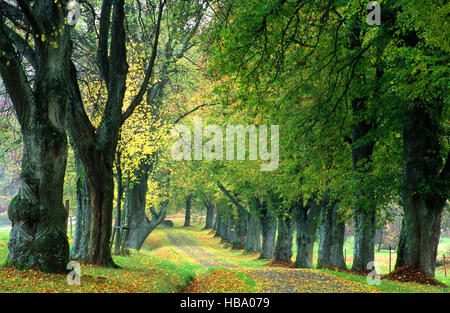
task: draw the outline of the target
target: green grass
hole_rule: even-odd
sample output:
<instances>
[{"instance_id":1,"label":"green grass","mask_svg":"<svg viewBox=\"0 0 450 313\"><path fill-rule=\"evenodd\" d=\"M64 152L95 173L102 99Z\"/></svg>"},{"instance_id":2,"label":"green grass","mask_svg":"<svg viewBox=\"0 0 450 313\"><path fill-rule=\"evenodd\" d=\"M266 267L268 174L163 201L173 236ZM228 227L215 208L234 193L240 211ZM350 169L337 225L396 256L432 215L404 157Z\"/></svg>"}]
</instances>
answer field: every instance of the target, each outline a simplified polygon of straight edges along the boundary
<instances>
[{"instance_id":1,"label":"green grass","mask_svg":"<svg viewBox=\"0 0 450 313\"><path fill-rule=\"evenodd\" d=\"M158 257L158 250L151 251L144 249L139 252L132 250L128 256L113 256L114 262L122 268L120 269L105 268L81 263L81 286L71 286L66 283L66 275L47 274L31 270L21 270L3 266L0 270L0 292L120 292L163 292L167 293L184 291L195 276L206 271L203 267L191 263L175 264L170 260ZM0 260L6 261L7 255L7 249L8 231L0 231Z\"/></svg>"},{"instance_id":2,"label":"green grass","mask_svg":"<svg viewBox=\"0 0 450 313\"><path fill-rule=\"evenodd\" d=\"M450 288L443 288L414 283L403 283L391 281L383 280L380 281L380 285L370 285L367 281L367 277L359 275L342 272L338 272L329 270L322 270L339 277L365 285L370 286L377 289L381 292L396 293L446 293L450 292Z\"/></svg>"},{"instance_id":3,"label":"green grass","mask_svg":"<svg viewBox=\"0 0 450 313\"><path fill-rule=\"evenodd\" d=\"M7 241L9 237L9 231L1 231L0 229L0 268L6 265L7 261L8 250L7 245Z\"/></svg>"}]
</instances>

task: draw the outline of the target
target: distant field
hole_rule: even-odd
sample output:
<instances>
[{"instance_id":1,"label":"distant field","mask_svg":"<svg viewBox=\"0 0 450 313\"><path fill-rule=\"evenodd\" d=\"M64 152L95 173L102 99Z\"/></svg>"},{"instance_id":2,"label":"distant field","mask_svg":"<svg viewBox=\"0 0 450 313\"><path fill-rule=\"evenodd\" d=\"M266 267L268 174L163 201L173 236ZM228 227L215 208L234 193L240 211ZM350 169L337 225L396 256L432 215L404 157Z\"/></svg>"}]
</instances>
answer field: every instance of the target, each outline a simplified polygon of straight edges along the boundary
<instances>
[{"instance_id":1,"label":"distant field","mask_svg":"<svg viewBox=\"0 0 450 313\"><path fill-rule=\"evenodd\" d=\"M0 227L6 226L10 225L10 220L8 218L7 214L3 215L0 215Z\"/></svg>"}]
</instances>

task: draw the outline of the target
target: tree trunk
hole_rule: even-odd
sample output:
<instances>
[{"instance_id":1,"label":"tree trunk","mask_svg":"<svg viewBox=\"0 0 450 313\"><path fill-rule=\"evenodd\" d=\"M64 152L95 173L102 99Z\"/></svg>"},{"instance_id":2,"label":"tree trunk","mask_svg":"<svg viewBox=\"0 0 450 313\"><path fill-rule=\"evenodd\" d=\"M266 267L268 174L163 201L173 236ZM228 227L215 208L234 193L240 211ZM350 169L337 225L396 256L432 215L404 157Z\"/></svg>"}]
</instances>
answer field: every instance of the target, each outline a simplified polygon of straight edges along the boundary
<instances>
[{"instance_id":1,"label":"tree trunk","mask_svg":"<svg viewBox=\"0 0 450 313\"><path fill-rule=\"evenodd\" d=\"M231 229L234 229L233 236L231 240L233 244L232 249L242 249L246 246L247 226L249 217L249 213L236 196L236 194L232 195L218 180L217 185L223 193L237 209L238 218L237 221L233 221L236 227ZM229 210L232 211L232 205Z\"/></svg>"},{"instance_id":2,"label":"tree trunk","mask_svg":"<svg viewBox=\"0 0 450 313\"><path fill-rule=\"evenodd\" d=\"M21 176L21 186L18 194L11 200L8 211L9 219L13 222L8 245L8 264L23 268L37 268L45 272L63 272L68 262L69 247L65 229L66 211L63 204L63 189L67 152L67 141L63 124L56 128L52 121L44 115L32 121L27 128L21 128L24 141Z\"/></svg>"},{"instance_id":3,"label":"tree trunk","mask_svg":"<svg viewBox=\"0 0 450 313\"><path fill-rule=\"evenodd\" d=\"M230 244L232 244L235 239L236 234L235 233L233 229L234 229L235 223L234 219L232 217L228 217L227 219L226 217L225 228L225 232L224 241Z\"/></svg>"},{"instance_id":4,"label":"tree trunk","mask_svg":"<svg viewBox=\"0 0 450 313\"><path fill-rule=\"evenodd\" d=\"M136 174L136 180L130 183L127 194L127 201L129 213L129 224L130 230L128 240L130 248L140 250L147 237L165 218L166 212L167 201L164 202L159 214L154 211L153 208L149 208L152 213L152 220L148 220L146 213L146 196L148 189L148 180L152 167L144 161L141 164Z\"/></svg>"},{"instance_id":5,"label":"tree trunk","mask_svg":"<svg viewBox=\"0 0 450 313\"><path fill-rule=\"evenodd\" d=\"M218 222L219 216L216 209L215 219L214 220L213 227L212 227L214 231L215 229L216 233L218 229Z\"/></svg>"},{"instance_id":6,"label":"tree trunk","mask_svg":"<svg viewBox=\"0 0 450 313\"><path fill-rule=\"evenodd\" d=\"M214 237L219 237L223 240L224 240L226 229L225 230L225 225L223 221L223 217L221 216L219 216L215 219L218 221L217 224L217 231Z\"/></svg>"},{"instance_id":7,"label":"tree trunk","mask_svg":"<svg viewBox=\"0 0 450 313\"><path fill-rule=\"evenodd\" d=\"M77 198L77 206L76 221L74 241L70 253L72 258L76 260L86 260L88 255L88 240L90 236L90 227L91 223L90 218L92 203L91 189L90 182L85 173L83 165L79 158L76 150L74 150L74 154L77 174L77 186L76 190Z\"/></svg>"},{"instance_id":8,"label":"tree trunk","mask_svg":"<svg viewBox=\"0 0 450 313\"><path fill-rule=\"evenodd\" d=\"M206 219L204 230L213 228L214 222L214 215L215 207L210 203L206 200L204 200L204 203L206 207Z\"/></svg>"},{"instance_id":9,"label":"tree trunk","mask_svg":"<svg viewBox=\"0 0 450 313\"><path fill-rule=\"evenodd\" d=\"M121 216L122 214L122 202L124 190L123 187L123 181L121 163L121 153L117 152L116 168L117 172L116 177L117 185L117 189L116 212L116 217L115 226L120 227L122 226ZM120 250L121 238L123 234L118 228L116 234L114 245L115 245L115 254L119 254Z\"/></svg>"},{"instance_id":10,"label":"tree trunk","mask_svg":"<svg viewBox=\"0 0 450 313\"><path fill-rule=\"evenodd\" d=\"M189 196L186 197L186 205L185 218L184 227L186 227L190 226L191 212L191 202L192 198L190 194Z\"/></svg>"},{"instance_id":11,"label":"tree trunk","mask_svg":"<svg viewBox=\"0 0 450 313\"><path fill-rule=\"evenodd\" d=\"M65 272L69 257L69 245L65 230L67 213L63 204L63 189L67 155L66 113L69 100L68 84L70 76L69 68L72 48L70 28L64 21L64 13L50 0L36 2L29 6L29 12L23 15L23 25L27 28L27 32L48 38L47 43L37 39L33 42L34 54L34 69L33 86L30 85L22 64L20 49L14 46L4 25L5 21L4 15L0 17L0 73L7 92L13 103L17 118L20 124L23 141L23 151L19 192L10 202L8 213L12 226L8 244L8 264L23 268L34 268L47 272ZM31 15L39 20L38 26L26 18Z\"/></svg>"},{"instance_id":12,"label":"tree trunk","mask_svg":"<svg viewBox=\"0 0 450 313\"><path fill-rule=\"evenodd\" d=\"M368 140L367 137L374 128L367 119L365 115L367 98L357 98L352 101L352 106L355 122L353 127L352 148L352 154L354 177L356 183L359 188L355 205L353 210L354 214L354 254L352 270L362 272L371 271L367 269L368 262L374 261L375 244L376 214L376 209L372 203L373 197L367 191L365 185L364 178L372 169L371 162L373 150L375 144L374 140Z\"/></svg>"},{"instance_id":13,"label":"tree trunk","mask_svg":"<svg viewBox=\"0 0 450 313\"><path fill-rule=\"evenodd\" d=\"M313 196L304 207L302 198L294 210L293 215L295 219L297 230L297 254L295 264L294 266L298 268L313 268L313 250L316 237L316 233L318 222L319 222L320 206L315 203L315 199Z\"/></svg>"},{"instance_id":14,"label":"tree trunk","mask_svg":"<svg viewBox=\"0 0 450 313\"><path fill-rule=\"evenodd\" d=\"M404 211L397 259L395 267L408 266L421 271L430 277L434 277L435 271L435 264L440 233L440 220L448 193L449 175L449 159L439 174L443 162L440 155L441 147L439 139L439 125L432 113L432 103L428 106L415 103L406 111L403 134L403 157L404 161L403 168L403 177L402 200ZM435 109L438 113L442 111L442 107Z\"/></svg>"},{"instance_id":15,"label":"tree trunk","mask_svg":"<svg viewBox=\"0 0 450 313\"><path fill-rule=\"evenodd\" d=\"M148 179L148 173L145 169L141 168L143 170L138 172L135 181L129 182L129 186L127 191L126 200L129 212L129 229L128 243L130 248L137 249L142 237L145 233L149 223L145 212L146 204L146 195L148 187L147 183Z\"/></svg>"},{"instance_id":16,"label":"tree trunk","mask_svg":"<svg viewBox=\"0 0 450 313\"><path fill-rule=\"evenodd\" d=\"M380 252L382 247L383 241L383 235L384 225L377 230L376 229L375 236L377 245L378 243L377 251Z\"/></svg>"},{"instance_id":17,"label":"tree trunk","mask_svg":"<svg viewBox=\"0 0 450 313\"><path fill-rule=\"evenodd\" d=\"M276 233L277 227L276 222L271 211L267 207L264 203L261 211L262 217L260 218L262 237L262 246L261 253L259 259L269 259L273 258Z\"/></svg>"},{"instance_id":18,"label":"tree trunk","mask_svg":"<svg viewBox=\"0 0 450 313\"><path fill-rule=\"evenodd\" d=\"M235 223L234 218L231 216L222 217L224 218L220 220L223 220L223 234L221 242L223 242L231 244L233 241L235 237L235 234L233 230Z\"/></svg>"},{"instance_id":19,"label":"tree trunk","mask_svg":"<svg viewBox=\"0 0 450 313\"><path fill-rule=\"evenodd\" d=\"M232 242L232 250L237 250L244 249L245 247L246 240L247 234L247 216L243 214L238 212L238 218L236 222L234 231L235 235L235 237L233 241Z\"/></svg>"},{"instance_id":20,"label":"tree trunk","mask_svg":"<svg viewBox=\"0 0 450 313\"><path fill-rule=\"evenodd\" d=\"M375 227L376 223L374 211L368 211L364 210L357 210L360 212L354 215L354 252L352 268L353 271L366 272L371 271L367 268L368 262L374 261L375 257L374 253L375 249Z\"/></svg>"},{"instance_id":21,"label":"tree trunk","mask_svg":"<svg viewBox=\"0 0 450 313\"><path fill-rule=\"evenodd\" d=\"M289 262L290 264L292 257L292 252L293 236L292 232L293 232L292 228L290 215L287 217L278 217L278 230L276 243L274 257L275 261Z\"/></svg>"},{"instance_id":22,"label":"tree trunk","mask_svg":"<svg viewBox=\"0 0 450 313\"><path fill-rule=\"evenodd\" d=\"M110 241L112 226L113 203L114 191L114 181L112 169L106 167L103 172L98 175L93 175L91 179L93 208L91 211L91 216L90 235L88 245L88 257L87 261L92 264L109 267L117 267L112 260L110 248Z\"/></svg>"},{"instance_id":23,"label":"tree trunk","mask_svg":"<svg viewBox=\"0 0 450 313\"><path fill-rule=\"evenodd\" d=\"M249 214L248 228L246 242L246 246L245 248L246 252L259 252L261 249L261 226L259 218L253 214Z\"/></svg>"},{"instance_id":24,"label":"tree trunk","mask_svg":"<svg viewBox=\"0 0 450 313\"><path fill-rule=\"evenodd\" d=\"M338 206L327 201L323 201L322 207L320 233L320 239L318 255L318 261L317 268L335 267L345 269L346 269L346 266L344 258L343 251L345 228L345 222L341 220L337 213Z\"/></svg>"}]
</instances>

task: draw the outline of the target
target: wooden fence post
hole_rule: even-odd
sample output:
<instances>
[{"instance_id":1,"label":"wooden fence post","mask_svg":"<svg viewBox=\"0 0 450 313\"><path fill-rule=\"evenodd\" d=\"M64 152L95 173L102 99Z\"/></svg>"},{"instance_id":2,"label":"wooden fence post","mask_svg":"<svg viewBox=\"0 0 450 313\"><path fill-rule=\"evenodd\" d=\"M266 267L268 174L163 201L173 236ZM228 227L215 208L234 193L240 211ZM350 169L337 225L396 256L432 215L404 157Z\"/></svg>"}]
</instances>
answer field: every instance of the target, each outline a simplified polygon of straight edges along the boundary
<instances>
[{"instance_id":1,"label":"wooden fence post","mask_svg":"<svg viewBox=\"0 0 450 313\"><path fill-rule=\"evenodd\" d=\"M447 276L446 259L445 254L443 256L444 267L445 277Z\"/></svg>"},{"instance_id":2,"label":"wooden fence post","mask_svg":"<svg viewBox=\"0 0 450 313\"><path fill-rule=\"evenodd\" d=\"M389 249L389 274L391 271L391 252L392 248L390 244Z\"/></svg>"}]
</instances>

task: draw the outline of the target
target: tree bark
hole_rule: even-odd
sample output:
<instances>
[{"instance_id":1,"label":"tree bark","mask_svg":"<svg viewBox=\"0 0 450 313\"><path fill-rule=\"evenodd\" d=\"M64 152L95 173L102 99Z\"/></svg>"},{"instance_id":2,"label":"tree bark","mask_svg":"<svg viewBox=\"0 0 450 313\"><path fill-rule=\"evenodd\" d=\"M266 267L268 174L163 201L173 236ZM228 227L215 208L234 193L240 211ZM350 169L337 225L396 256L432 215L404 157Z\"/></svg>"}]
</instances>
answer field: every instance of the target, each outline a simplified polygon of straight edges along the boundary
<instances>
[{"instance_id":1,"label":"tree bark","mask_svg":"<svg viewBox=\"0 0 450 313\"><path fill-rule=\"evenodd\" d=\"M259 218L253 214L250 214L248 224L248 228L246 240L246 246L245 248L246 252L259 252L261 249L261 226Z\"/></svg>"},{"instance_id":2,"label":"tree bark","mask_svg":"<svg viewBox=\"0 0 450 313\"><path fill-rule=\"evenodd\" d=\"M25 12L22 5L23 22L28 23L27 32L48 38L46 42L36 39L33 45L35 61L33 88L29 83L20 59L6 29L4 16L0 17L0 73L8 94L12 100L21 129L23 141L23 150L20 189L17 195L11 200L8 211L12 226L8 246L8 264L23 268L35 268L47 272L64 272L69 258L69 247L65 229L66 211L63 204L63 187L67 155L67 138L65 126L66 107L69 101L68 84L70 75L69 68L72 46L69 27L65 23L63 10L50 0L37 2ZM60 31L54 33L55 28Z\"/></svg>"},{"instance_id":3,"label":"tree bark","mask_svg":"<svg viewBox=\"0 0 450 313\"><path fill-rule=\"evenodd\" d=\"M213 227L212 227L214 231L215 229L216 233L218 229L219 215L216 209L215 219L214 220Z\"/></svg>"},{"instance_id":4,"label":"tree bark","mask_svg":"<svg viewBox=\"0 0 450 313\"><path fill-rule=\"evenodd\" d=\"M206 207L206 216L205 227L202 229L209 229L213 228L214 224L214 220L215 208L211 203L204 199L203 201Z\"/></svg>"},{"instance_id":5,"label":"tree bark","mask_svg":"<svg viewBox=\"0 0 450 313\"><path fill-rule=\"evenodd\" d=\"M146 239L155 228L161 223L162 223L166 215L166 208L169 201L164 201L161 205L159 213L152 208L149 208L153 219L149 220L146 214L146 196L148 189L148 183L149 173L151 172L152 166L143 161L140 165L136 175L136 180L130 183L127 194L127 202L129 213L129 224L130 230L128 240L130 248L140 250Z\"/></svg>"},{"instance_id":6,"label":"tree bark","mask_svg":"<svg viewBox=\"0 0 450 313\"><path fill-rule=\"evenodd\" d=\"M300 200L294 210L293 215L295 219L297 230L297 254L295 264L294 266L298 268L313 268L313 251L316 235L317 226L319 222L320 206L315 203L315 196L308 200L307 205L303 205L303 199Z\"/></svg>"},{"instance_id":7,"label":"tree bark","mask_svg":"<svg viewBox=\"0 0 450 313\"><path fill-rule=\"evenodd\" d=\"M122 214L122 202L124 190L123 185L123 180L121 164L121 152L117 152L116 167L117 175L116 173L117 189L116 212L116 217L115 226L120 227L122 226L122 222L121 218ZM116 231L116 235L114 244L115 248L115 254L119 254L120 250L121 238L123 234L121 231Z\"/></svg>"},{"instance_id":8,"label":"tree bark","mask_svg":"<svg viewBox=\"0 0 450 313\"><path fill-rule=\"evenodd\" d=\"M215 219L218 221L217 226L217 231L214 237L219 237L223 240L224 240L225 234L225 225L223 221L223 217L221 216L219 216Z\"/></svg>"},{"instance_id":9,"label":"tree bark","mask_svg":"<svg viewBox=\"0 0 450 313\"><path fill-rule=\"evenodd\" d=\"M82 162L79 158L76 150L74 150L74 154L77 176L77 186L76 190L77 200L77 206L76 221L74 241L70 253L72 258L76 260L83 260L87 259L88 251L88 243L90 235L90 218L92 203L91 189L90 182L86 175Z\"/></svg>"},{"instance_id":10,"label":"tree bark","mask_svg":"<svg viewBox=\"0 0 450 313\"><path fill-rule=\"evenodd\" d=\"M234 240L232 242L232 250L238 250L243 249L245 248L247 233L247 225L248 221L247 220L247 216L243 214L238 212L238 218L237 218L234 230L235 236Z\"/></svg>"},{"instance_id":11,"label":"tree bark","mask_svg":"<svg viewBox=\"0 0 450 313\"><path fill-rule=\"evenodd\" d=\"M232 244L235 239L236 234L235 233L233 230L235 225L235 221L233 217L227 217L225 220L225 233L223 238L222 239L227 243Z\"/></svg>"},{"instance_id":12,"label":"tree bark","mask_svg":"<svg viewBox=\"0 0 450 313\"><path fill-rule=\"evenodd\" d=\"M137 249L140 241L148 226L148 219L145 213L146 203L146 195L148 187L147 183L148 179L148 172L145 165L141 165L139 171L137 171L135 180L130 182L126 195L126 202L129 212L129 229L128 244L130 248Z\"/></svg>"},{"instance_id":13,"label":"tree bark","mask_svg":"<svg viewBox=\"0 0 450 313\"><path fill-rule=\"evenodd\" d=\"M442 109L442 103L428 105L420 103L414 103L406 109L403 134L403 176L402 201L404 212L398 249L398 255L395 267L408 266L421 271L432 278L435 274L435 264L440 233L440 225L441 215L448 195L450 168L448 155L445 166L442 168L441 146L439 136L439 124L435 116L440 116ZM433 116L433 109L437 115Z\"/></svg>"},{"instance_id":14,"label":"tree bark","mask_svg":"<svg viewBox=\"0 0 450 313\"><path fill-rule=\"evenodd\" d=\"M341 220L337 213L338 205L329 202L331 201L323 201L322 207L320 233L320 237L317 268L335 267L339 268L346 269L346 266L344 258L343 251L345 228L345 222Z\"/></svg>"},{"instance_id":15,"label":"tree bark","mask_svg":"<svg viewBox=\"0 0 450 313\"><path fill-rule=\"evenodd\" d=\"M262 246L261 253L259 259L269 259L273 258L276 233L277 228L276 221L274 218L273 213L267 208L267 204L263 203L262 205L260 221L261 225L262 239Z\"/></svg>"},{"instance_id":16,"label":"tree bark","mask_svg":"<svg viewBox=\"0 0 450 313\"><path fill-rule=\"evenodd\" d=\"M190 195L189 194L186 198L186 203L185 216L184 227L186 227L190 226L191 214L191 204L192 196Z\"/></svg>"},{"instance_id":17,"label":"tree bark","mask_svg":"<svg viewBox=\"0 0 450 313\"><path fill-rule=\"evenodd\" d=\"M277 261L287 262L291 263L293 254L292 250L293 238L293 232L290 215L286 217L278 217L278 229L276 243L275 248L274 259Z\"/></svg>"}]
</instances>

